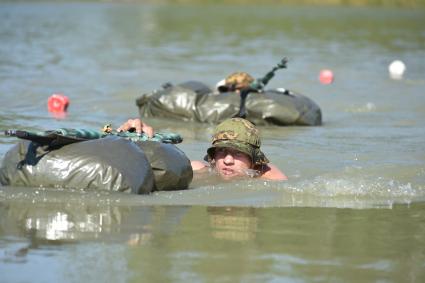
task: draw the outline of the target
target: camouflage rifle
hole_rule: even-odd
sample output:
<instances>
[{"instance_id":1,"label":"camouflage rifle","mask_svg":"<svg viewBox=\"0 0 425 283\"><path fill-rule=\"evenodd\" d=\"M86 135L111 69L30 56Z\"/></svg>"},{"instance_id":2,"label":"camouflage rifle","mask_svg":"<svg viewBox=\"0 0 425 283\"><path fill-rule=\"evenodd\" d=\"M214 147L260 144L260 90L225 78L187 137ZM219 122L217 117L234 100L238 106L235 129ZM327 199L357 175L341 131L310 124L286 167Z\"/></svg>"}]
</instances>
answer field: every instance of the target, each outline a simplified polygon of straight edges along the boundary
<instances>
[{"instance_id":1,"label":"camouflage rifle","mask_svg":"<svg viewBox=\"0 0 425 283\"><path fill-rule=\"evenodd\" d=\"M112 129L110 125L106 125L102 131L98 131L85 129L76 129L62 128L55 130L35 132L20 130L7 130L3 132L7 136L15 137L32 141L44 146L54 148L73 143L95 139L104 138L110 136L116 136L130 140L134 142L147 141L153 141L176 144L182 142L182 138L179 134L171 133L155 133L152 138L148 137L145 133L140 134L133 132L118 132Z\"/></svg>"}]
</instances>

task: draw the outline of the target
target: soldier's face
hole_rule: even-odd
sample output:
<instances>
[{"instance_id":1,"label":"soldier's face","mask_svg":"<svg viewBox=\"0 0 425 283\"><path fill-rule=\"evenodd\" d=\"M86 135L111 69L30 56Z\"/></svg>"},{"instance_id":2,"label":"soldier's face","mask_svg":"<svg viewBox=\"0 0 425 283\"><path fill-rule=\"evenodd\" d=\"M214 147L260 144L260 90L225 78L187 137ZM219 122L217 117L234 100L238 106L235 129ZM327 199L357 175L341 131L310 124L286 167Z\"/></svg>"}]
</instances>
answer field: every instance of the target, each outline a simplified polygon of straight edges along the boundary
<instances>
[{"instance_id":1,"label":"soldier's face","mask_svg":"<svg viewBox=\"0 0 425 283\"><path fill-rule=\"evenodd\" d=\"M214 157L215 161L215 165L216 169L220 176L225 178L229 178L239 176L246 176L246 170L251 168L252 166L251 158L246 154L242 152L229 148L216 148Z\"/></svg>"}]
</instances>

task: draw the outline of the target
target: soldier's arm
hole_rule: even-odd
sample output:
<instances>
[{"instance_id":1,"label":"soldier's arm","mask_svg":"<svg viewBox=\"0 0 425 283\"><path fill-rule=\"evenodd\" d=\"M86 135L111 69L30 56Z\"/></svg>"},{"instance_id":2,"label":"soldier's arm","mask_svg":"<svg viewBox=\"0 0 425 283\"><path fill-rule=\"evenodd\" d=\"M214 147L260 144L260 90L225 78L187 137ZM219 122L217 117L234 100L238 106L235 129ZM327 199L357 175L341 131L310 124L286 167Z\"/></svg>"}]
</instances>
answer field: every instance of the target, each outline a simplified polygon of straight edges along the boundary
<instances>
[{"instance_id":1,"label":"soldier's arm","mask_svg":"<svg viewBox=\"0 0 425 283\"><path fill-rule=\"evenodd\" d=\"M207 162L203 161L194 160L192 161L191 162L192 170L197 171L195 170L200 170L209 166Z\"/></svg>"},{"instance_id":2,"label":"soldier's arm","mask_svg":"<svg viewBox=\"0 0 425 283\"><path fill-rule=\"evenodd\" d=\"M287 176L282 172L279 168L272 164L268 164L263 170L260 178L270 180L275 180L279 181L288 180Z\"/></svg>"}]
</instances>

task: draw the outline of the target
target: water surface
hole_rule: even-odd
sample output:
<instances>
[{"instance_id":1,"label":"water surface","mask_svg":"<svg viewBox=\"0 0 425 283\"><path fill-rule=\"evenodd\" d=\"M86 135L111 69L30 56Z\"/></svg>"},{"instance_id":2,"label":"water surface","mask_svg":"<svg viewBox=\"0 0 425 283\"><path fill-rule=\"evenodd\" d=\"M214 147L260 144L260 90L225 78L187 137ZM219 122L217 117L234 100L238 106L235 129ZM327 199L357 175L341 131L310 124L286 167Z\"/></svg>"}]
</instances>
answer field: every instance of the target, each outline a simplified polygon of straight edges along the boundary
<instances>
[{"instance_id":1,"label":"water surface","mask_svg":"<svg viewBox=\"0 0 425 283\"><path fill-rule=\"evenodd\" d=\"M0 128L48 130L63 127L99 128L110 122L117 126L128 118L137 116L136 98L168 81L176 83L191 79L202 81L212 86L232 71L244 70L259 78L284 56L289 58L288 69L279 71L268 86L286 88L302 93L317 102L323 111L324 124L319 127L262 127L264 151L272 162L284 170L290 180L286 182L266 182L257 180L217 183L210 180L194 180L190 190L158 193L147 196L133 196L104 192L65 191L42 188L0 187L0 272L6 282L138 282L142 281L203 282L267 282L356 281L423 282L425 266L424 246L425 114L425 12L421 10L361 7L223 6L145 4L67 3L0 3ZM202 158L209 143L213 125L151 120L156 129L179 132L185 139L180 146L192 160ZM66 119L56 119L47 112L46 99L54 92L62 92L72 100ZM395 59L403 60L408 67L403 80L391 80L388 75L388 65ZM319 71L324 68L333 69L336 81L330 85L321 85L318 80ZM0 136L0 160L17 140Z\"/></svg>"}]
</instances>

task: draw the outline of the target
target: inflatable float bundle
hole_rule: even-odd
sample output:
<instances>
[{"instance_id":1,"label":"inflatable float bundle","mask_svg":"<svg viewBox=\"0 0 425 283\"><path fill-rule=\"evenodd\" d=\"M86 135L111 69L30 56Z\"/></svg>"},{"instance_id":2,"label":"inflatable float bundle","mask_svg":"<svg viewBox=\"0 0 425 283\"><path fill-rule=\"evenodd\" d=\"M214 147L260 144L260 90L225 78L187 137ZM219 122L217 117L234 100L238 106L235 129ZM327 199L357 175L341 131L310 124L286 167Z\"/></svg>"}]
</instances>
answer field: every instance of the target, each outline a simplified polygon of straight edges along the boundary
<instances>
[{"instance_id":1,"label":"inflatable float bundle","mask_svg":"<svg viewBox=\"0 0 425 283\"><path fill-rule=\"evenodd\" d=\"M273 78L276 71L286 67L287 61L285 57L263 77L255 80L246 73L235 73L224 80L224 84L217 87L217 90L213 90L203 83L196 81L189 81L175 85L168 83L164 84L162 88L149 93L142 94L136 101L141 117L151 117L166 118L176 120L191 121L216 124L233 117L240 117L245 118L257 125L270 125L287 126L291 125L310 126L322 125L322 115L320 107L311 99L295 92L281 88L265 90L265 86ZM232 75L245 75L245 78L231 79Z\"/></svg>"},{"instance_id":2,"label":"inflatable float bundle","mask_svg":"<svg viewBox=\"0 0 425 283\"><path fill-rule=\"evenodd\" d=\"M17 137L22 139L5 154L0 171L0 181L1 185L39 187L66 188L89 190L107 190L143 194L163 190L178 190L187 189L193 177L190 161L183 152L174 145L182 141L181 135L171 133L156 133L152 139L143 134L128 132L116 132L107 127L101 132L83 129L60 129L42 132L32 132L17 130L7 130L4 135Z\"/></svg>"}]
</instances>

